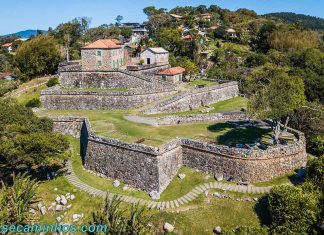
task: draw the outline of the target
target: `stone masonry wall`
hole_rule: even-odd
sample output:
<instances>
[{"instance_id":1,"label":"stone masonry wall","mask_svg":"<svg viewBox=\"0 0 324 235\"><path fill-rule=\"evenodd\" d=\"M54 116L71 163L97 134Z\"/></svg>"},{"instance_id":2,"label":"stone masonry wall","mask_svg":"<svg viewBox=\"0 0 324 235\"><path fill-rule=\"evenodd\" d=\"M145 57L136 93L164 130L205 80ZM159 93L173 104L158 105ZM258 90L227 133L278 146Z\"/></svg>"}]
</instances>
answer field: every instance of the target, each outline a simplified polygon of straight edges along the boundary
<instances>
[{"instance_id":1,"label":"stone masonry wall","mask_svg":"<svg viewBox=\"0 0 324 235\"><path fill-rule=\"evenodd\" d=\"M237 120L247 120L250 118L249 117L246 113L242 112L226 112L222 113L200 114L177 115L170 115L153 118L157 121L158 125L174 125L179 124L198 123L207 123L223 121L230 120L232 121Z\"/></svg>"},{"instance_id":2,"label":"stone masonry wall","mask_svg":"<svg viewBox=\"0 0 324 235\"><path fill-rule=\"evenodd\" d=\"M121 69L112 69L109 71L102 71L98 70L94 71L82 71L81 67L77 67L77 65L72 65L70 66L63 66L59 68L59 78L61 86L65 88L97 88L101 89L118 88L128 88L126 89L139 88L144 89L146 88L151 89L174 88L174 85L170 83L156 79L153 76L156 72L168 67L168 65L164 65L156 67L135 71L129 71Z\"/></svg>"},{"instance_id":3,"label":"stone masonry wall","mask_svg":"<svg viewBox=\"0 0 324 235\"><path fill-rule=\"evenodd\" d=\"M159 103L153 107L145 111L146 114L169 113L177 112L188 111L194 108L207 105L239 96L238 86L237 82L229 82L221 84L204 88L200 88L192 89L186 92L182 93L177 96L173 97L170 99Z\"/></svg>"},{"instance_id":4,"label":"stone masonry wall","mask_svg":"<svg viewBox=\"0 0 324 235\"><path fill-rule=\"evenodd\" d=\"M305 144L305 138L302 133L289 128L288 131L294 134L298 139L294 144L286 145L282 145L264 150L254 150L233 148L226 146L209 144L198 141L183 138L179 138L159 147L152 147L140 144L129 143L109 138L102 137L92 133L88 119L83 120L80 140L83 163L86 168L105 175L109 177L119 179L126 183L139 188L147 192L156 191L160 193L166 188L182 165L198 169L202 171L215 174L217 173L222 174L226 177L231 177L235 182L244 181L253 182L266 181L278 176L282 176L298 168L306 165L307 159ZM64 133L70 133L66 129L75 131L80 125L74 125L83 119L79 117L57 117L53 119L56 130L60 130ZM72 124L68 128L68 122Z\"/></svg>"},{"instance_id":5,"label":"stone masonry wall","mask_svg":"<svg viewBox=\"0 0 324 235\"><path fill-rule=\"evenodd\" d=\"M74 117L61 117L63 116L58 117L52 116L53 117L49 117L53 120L53 129L54 131L62 133L66 135L70 135L77 138L80 138L81 130L83 124L86 118L82 117L72 116Z\"/></svg>"},{"instance_id":6,"label":"stone masonry wall","mask_svg":"<svg viewBox=\"0 0 324 235\"><path fill-rule=\"evenodd\" d=\"M99 91L73 90L62 90L55 88L51 89L48 89L41 92L41 96L42 108L48 109L61 110L66 110L70 109L79 110L89 110L100 109L107 110L122 109L126 109L135 108L143 105L160 99L166 96L168 96L174 93L174 91L158 92L147 92L147 93L138 91L136 92L121 92Z\"/></svg>"}]
</instances>

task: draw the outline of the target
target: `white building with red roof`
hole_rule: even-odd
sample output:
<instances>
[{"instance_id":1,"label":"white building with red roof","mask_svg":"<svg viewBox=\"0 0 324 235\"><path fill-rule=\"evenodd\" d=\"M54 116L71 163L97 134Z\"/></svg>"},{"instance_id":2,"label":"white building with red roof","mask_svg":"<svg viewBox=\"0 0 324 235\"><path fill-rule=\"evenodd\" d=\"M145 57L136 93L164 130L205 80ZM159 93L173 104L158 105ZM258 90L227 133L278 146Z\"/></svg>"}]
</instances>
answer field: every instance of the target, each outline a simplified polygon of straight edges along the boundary
<instances>
[{"instance_id":1,"label":"white building with red roof","mask_svg":"<svg viewBox=\"0 0 324 235\"><path fill-rule=\"evenodd\" d=\"M9 53L11 53L13 49L12 47L12 43L5 43L7 44L3 44L2 47L6 49Z\"/></svg>"}]
</instances>

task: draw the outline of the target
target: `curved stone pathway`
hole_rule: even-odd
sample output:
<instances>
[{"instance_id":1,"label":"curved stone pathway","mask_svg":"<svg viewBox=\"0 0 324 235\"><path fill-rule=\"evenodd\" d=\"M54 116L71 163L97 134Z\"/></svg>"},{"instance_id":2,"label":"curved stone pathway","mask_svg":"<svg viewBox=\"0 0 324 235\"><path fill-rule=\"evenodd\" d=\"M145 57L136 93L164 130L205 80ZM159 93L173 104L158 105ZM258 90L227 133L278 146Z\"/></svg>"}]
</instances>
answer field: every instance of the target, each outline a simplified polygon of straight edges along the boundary
<instances>
[{"instance_id":1,"label":"curved stone pathway","mask_svg":"<svg viewBox=\"0 0 324 235\"><path fill-rule=\"evenodd\" d=\"M254 194L259 193L269 193L272 187L258 187L250 185L246 186L240 185L229 184L218 182L211 182L203 184L197 186L185 195L175 200L167 201L157 201L137 198L135 197L118 194L107 192L94 188L78 179L73 170L71 161L68 161L66 168L67 172L65 176L70 183L81 190L86 192L92 195L101 197L105 198L107 194L108 198L111 198L116 195L122 201L128 203L138 203L147 207L151 209L172 209L180 207L194 200L201 194L208 190L213 189L219 189L233 192L248 193Z\"/></svg>"},{"instance_id":2,"label":"curved stone pathway","mask_svg":"<svg viewBox=\"0 0 324 235\"><path fill-rule=\"evenodd\" d=\"M138 123L141 123L150 125L154 126L158 126L158 122L153 118L146 117L134 115L127 115L123 117L126 119L126 120Z\"/></svg>"}]
</instances>

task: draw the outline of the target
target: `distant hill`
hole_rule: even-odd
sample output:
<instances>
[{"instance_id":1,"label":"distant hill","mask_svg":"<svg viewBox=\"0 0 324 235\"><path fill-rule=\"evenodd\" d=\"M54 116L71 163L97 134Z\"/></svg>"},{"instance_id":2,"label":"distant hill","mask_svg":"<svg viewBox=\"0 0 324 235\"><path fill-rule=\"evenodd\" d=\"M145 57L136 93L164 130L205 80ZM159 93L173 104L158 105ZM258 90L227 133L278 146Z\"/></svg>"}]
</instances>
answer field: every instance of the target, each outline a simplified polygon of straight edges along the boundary
<instances>
[{"instance_id":1,"label":"distant hill","mask_svg":"<svg viewBox=\"0 0 324 235\"><path fill-rule=\"evenodd\" d=\"M306 15L302 14L298 14L289 12L281 12L277 13L272 13L264 15L267 18L273 18L282 20L289 23L298 23L304 27L307 28L315 30L324 30L324 19L322 18Z\"/></svg>"},{"instance_id":2,"label":"distant hill","mask_svg":"<svg viewBox=\"0 0 324 235\"><path fill-rule=\"evenodd\" d=\"M44 30L33 30L29 29L30 30L26 30L10 34L4 35L3 35L4 37L8 36L12 36L16 35L22 38L26 38L27 39L31 37L32 36L36 36L38 33L40 31L44 34L45 34L48 32Z\"/></svg>"}]
</instances>

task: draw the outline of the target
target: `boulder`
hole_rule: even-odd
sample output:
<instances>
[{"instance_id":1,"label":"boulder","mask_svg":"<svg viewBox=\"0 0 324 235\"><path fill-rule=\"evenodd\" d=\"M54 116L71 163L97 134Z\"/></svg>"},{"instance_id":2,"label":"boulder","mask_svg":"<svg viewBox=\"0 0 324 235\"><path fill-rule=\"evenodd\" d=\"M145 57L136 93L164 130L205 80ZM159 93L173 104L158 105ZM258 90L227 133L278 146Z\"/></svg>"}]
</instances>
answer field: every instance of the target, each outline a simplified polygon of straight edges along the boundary
<instances>
[{"instance_id":1,"label":"boulder","mask_svg":"<svg viewBox=\"0 0 324 235\"><path fill-rule=\"evenodd\" d=\"M70 209L72 206L72 204L70 204L66 206L66 209Z\"/></svg>"},{"instance_id":2,"label":"boulder","mask_svg":"<svg viewBox=\"0 0 324 235\"><path fill-rule=\"evenodd\" d=\"M56 221L59 222L61 221L61 217L60 216L56 218Z\"/></svg>"},{"instance_id":3,"label":"boulder","mask_svg":"<svg viewBox=\"0 0 324 235\"><path fill-rule=\"evenodd\" d=\"M214 233L220 235L218 234L222 234L222 231L220 226L218 226L214 228L213 231Z\"/></svg>"},{"instance_id":4,"label":"boulder","mask_svg":"<svg viewBox=\"0 0 324 235\"><path fill-rule=\"evenodd\" d=\"M125 185L122 189L123 191L127 191L128 190L128 186Z\"/></svg>"},{"instance_id":5,"label":"boulder","mask_svg":"<svg viewBox=\"0 0 324 235\"><path fill-rule=\"evenodd\" d=\"M37 205L38 210L40 211L42 206L43 206L43 205L40 201Z\"/></svg>"},{"instance_id":6,"label":"boulder","mask_svg":"<svg viewBox=\"0 0 324 235\"><path fill-rule=\"evenodd\" d=\"M178 176L181 180L185 178L187 176L184 174L178 174Z\"/></svg>"},{"instance_id":7,"label":"boulder","mask_svg":"<svg viewBox=\"0 0 324 235\"><path fill-rule=\"evenodd\" d=\"M29 208L28 212L29 210L29 213L35 214L36 213L35 209L31 208Z\"/></svg>"},{"instance_id":8,"label":"boulder","mask_svg":"<svg viewBox=\"0 0 324 235\"><path fill-rule=\"evenodd\" d=\"M59 197L58 195L55 200L57 203L60 203L61 199L60 195Z\"/></svg>"},{"instance_id":9,"label":"boulder","mask_svg":"<svg viewBox=\"0 0 324 235\"><path fill-rule=\"evenodd\" d=\"M75 195L73 193L70 197L71 200L74 200L75 199Z\"/></svg>"},{"instance_id":10,"label":"boulder","mask_svg":"<svg viewBox=\"0 0 324 235\"><path fill-rule=\"evenodd\" d=\"M224 178L223 174L219 173L216 173L218 174L214 174L216 175L214 176L217 181L222 181Z\"/></svg>"},{"instance_id":11,"label":"boulder","mask_svg":"<svg viewBox=\"0 0 324 235\"><path fill-rule=\"evenodd\" d=\"M40 209L41 214L44 215L46 214L46 210L47 211L45 206L42 206Z\"/></svg>"},{"instance_id":12,"label":"boulder","mask_svg":"<svg viewBox=\"0 0 324 235\"><path fill-rule=\"evenodd\" d=\"M58 211L63 211L63 206L61 205L56 205L55 210Z\"/></svg>"},{"instance_id":13,"label":"boulder","mask_svg":"<svg viewBox=\"0 0 324 235\"><path fill-rule=\"evenodd\" d=\"M156 200L160 199L160 194L156 191L152 191L149 193L150 197L154 200Z\"/></svg>"},{"instance_id":14,"label":"boulder","mask_svg":"<svg viewBox=\"0 0 324 235\"><path fill-rule=\"evenodd\" d=\"M58 189L56 188L54 188L54 191L58 191Z\"/></svg>"},{"instance_id":15,"label":"boulder","mask_svg":"<svg viewBox=\"0 0 324 235\"><path fill-rule=\"evenodd\" d=\"M67 204L67 200L65 196L62 195L61 197L61 201L59 202L63 205L66 205Z\"/></svg>"},{"instance_id":16,"label":"boulder","mask_svg":"<svg viewBox=\"0 0 324 235\"><path fill-rule=\"evenodd\" d=\"M164 225L164 227L163 227L165 231L169 232L173 232L174 230L174 226L166 222Z\"/></svg>"},{"instance_id":17,"label":"boulder","mask_svg":"<svg viewBox=\"0 0 324 235\"><path fill-rule=\"evenodd\" d=\"M116 179L113 183L114 188L115 187L119 187L120 186L120 182L117 180Z\"/></svg>"}]
</instances>

